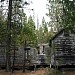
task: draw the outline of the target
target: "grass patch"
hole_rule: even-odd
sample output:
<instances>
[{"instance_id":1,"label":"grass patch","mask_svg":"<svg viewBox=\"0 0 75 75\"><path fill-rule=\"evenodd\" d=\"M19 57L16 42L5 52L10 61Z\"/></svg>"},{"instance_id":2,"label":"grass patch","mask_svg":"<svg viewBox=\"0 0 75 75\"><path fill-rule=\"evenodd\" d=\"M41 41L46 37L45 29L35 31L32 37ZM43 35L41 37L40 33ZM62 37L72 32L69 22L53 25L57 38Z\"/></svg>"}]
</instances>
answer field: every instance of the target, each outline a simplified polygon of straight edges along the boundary
<instances>
[{"instance_id":1,"label":"grass patch","mask_svg":"<svg viewBox=\"0 0 75 75\"><path fill-rule=\"evenodd\" d=\"M45 74L43 75L63 75L65 74L61 72L61 71L48 68L47 69L47 70Z\"/></svg>"}]
</instances>

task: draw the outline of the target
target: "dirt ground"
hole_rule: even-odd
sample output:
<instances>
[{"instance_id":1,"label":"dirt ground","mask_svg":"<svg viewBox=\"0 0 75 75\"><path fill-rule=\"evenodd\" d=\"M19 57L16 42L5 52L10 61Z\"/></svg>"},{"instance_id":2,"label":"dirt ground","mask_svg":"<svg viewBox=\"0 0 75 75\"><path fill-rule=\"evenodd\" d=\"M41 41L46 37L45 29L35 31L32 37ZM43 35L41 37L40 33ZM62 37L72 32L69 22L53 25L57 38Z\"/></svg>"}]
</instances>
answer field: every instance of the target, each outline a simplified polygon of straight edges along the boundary
<instances>
[{"instance_id":1,"label":"dirt ground","mask_svg":"<svg viewBox=\"0 0 75 75\"><path fill-rule=\"evenodd\" d=\"M48 74L48 70L46 69L40 69L36 71L34 71L28 72L28 71L24 73L23 74L22 70L14 71L14 73L9 72L5 72L5 70L0 70L0 75L46 75L47 72ZM75 71L69 71L68 72L64 72L60 75L75 75ZM50 75L52 75L51 73ZM54 74L53 73L53 75L54 75ZM59 75L59 74L58 73L58 75Z\"/></svg>"},{"instance_id":2,"label":"dirt ground","mask_svg":"<svg viewBox=\"0 0 75 75\"><path fill-rule=\"evenodd\" d=\"M23 73L21 70L17 71L14 71L14 73L9 72L9 73L6 72L2 70L0 70L0 75L43 75L47 72L46 71L45 69L40 69L40 70L28 72Z\"/></svg>"},{"instance_id":3,"label":"dirt ground","mask_svg":"<svg viewBox=\"0 0 75 75\"><path fill-rule=\"evenodd\" d=\"M64 74L62 75L75 75L75 71L70 71L72 72L64 72Z\"/></svg>"}]
</instances>

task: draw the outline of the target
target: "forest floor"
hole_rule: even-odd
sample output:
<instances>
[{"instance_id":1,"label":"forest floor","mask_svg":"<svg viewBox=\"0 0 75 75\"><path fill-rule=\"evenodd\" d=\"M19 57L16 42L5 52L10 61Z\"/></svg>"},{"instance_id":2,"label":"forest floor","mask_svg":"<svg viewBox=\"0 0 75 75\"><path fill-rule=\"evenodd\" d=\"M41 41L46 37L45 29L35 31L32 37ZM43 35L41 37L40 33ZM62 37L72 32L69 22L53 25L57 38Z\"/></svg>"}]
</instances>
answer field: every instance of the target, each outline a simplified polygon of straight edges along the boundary
<instances>
[{"instance_id":1,"label":"forest floor","mask_svg":"<svg viewBox=\"0 0 75 75\"><path fill-rule=\"evenodd\" d=\"M47 68L43 69L39 69L35 71L27 71L24 73L23 74L22 70L15 70L14 73L9 72L5 72L5 70L0 70L0 75L55 75L57 74L53 74L52 70L48 70ZM56 73L58 74L56 75L75 75L75 71L66 71L61 74ZM51 72L52 72L52 73L51 74Z\"/></svg>"},{"instance_id":2,"label":"forest floor","mask_svg":"<svg viewBox=\"0 0 75 75\"><path fill-rule=\"evenodd\" d=\"M0 70L0 75L44 75L46 73L46 69L41 69L34 71L32 71L28 72L30 71L23 73L22 70L14 71L14 73L9 72L5 72L5 70Z\"/></svg>"},{"instance_id":3,"label":"forest floor","mask_svg":"<svg viewBox=\"0 0 75 75\"><path fill-rule=\"evenodd\" d=\"M68 72L64 72L64 74L62 75L75 75L75 71L72 71Z\"/></svg>"}]
</instances>

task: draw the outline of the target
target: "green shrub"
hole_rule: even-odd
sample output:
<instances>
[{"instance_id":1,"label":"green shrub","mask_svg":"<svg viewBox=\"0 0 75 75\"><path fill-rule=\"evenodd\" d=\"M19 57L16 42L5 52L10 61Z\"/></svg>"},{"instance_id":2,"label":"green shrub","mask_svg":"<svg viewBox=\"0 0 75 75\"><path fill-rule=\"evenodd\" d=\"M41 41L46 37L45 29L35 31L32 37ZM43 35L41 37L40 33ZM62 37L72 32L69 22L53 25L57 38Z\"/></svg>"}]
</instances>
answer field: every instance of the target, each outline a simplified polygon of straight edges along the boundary
<instances>
[{"instance_id":1,"label":"green shrub","mask_svg":"<svg viewBox=\"0 0 75 75\"><path fill-rule=\"evenodd\" d=\"M63 73L61 71L48 68L47 67L47 72L43 75L63 75Z\"/></svg>"}]
</instances>

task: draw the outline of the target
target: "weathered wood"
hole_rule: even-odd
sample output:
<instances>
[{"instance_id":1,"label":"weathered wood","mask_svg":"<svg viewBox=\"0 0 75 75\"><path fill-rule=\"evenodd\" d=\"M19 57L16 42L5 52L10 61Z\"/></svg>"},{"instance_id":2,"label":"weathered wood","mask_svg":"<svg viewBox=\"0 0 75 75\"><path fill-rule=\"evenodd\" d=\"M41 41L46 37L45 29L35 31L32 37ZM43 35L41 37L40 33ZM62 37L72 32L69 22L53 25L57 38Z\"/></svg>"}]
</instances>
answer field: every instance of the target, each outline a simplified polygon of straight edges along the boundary
<instances>
[{"instance_id":1,"label":"weathered wood","mask_svg":"<svg viewBox=\"0 0 75 75\"><path fill-rule=\"evenodd\" d=\"M60 34L60 32L53 37L55 38L51 38L53 39L49 42L53 45L51 45L52 47L51 53L55 54L54 55L54 58L52 58L53 60L52 64L54 64L59 65L60 63L60 65L64 63L66 66L67 63L71 64L75 64L75 33L70 32L72 33L65 33L64 35L64 29L63 32L62 30ZM51 41L52 41L52 42L51 43Z\"/></svg>"}]
</instances>

